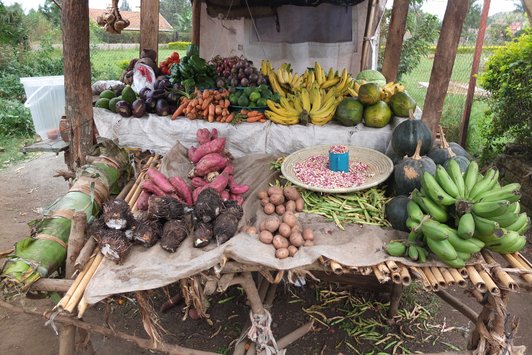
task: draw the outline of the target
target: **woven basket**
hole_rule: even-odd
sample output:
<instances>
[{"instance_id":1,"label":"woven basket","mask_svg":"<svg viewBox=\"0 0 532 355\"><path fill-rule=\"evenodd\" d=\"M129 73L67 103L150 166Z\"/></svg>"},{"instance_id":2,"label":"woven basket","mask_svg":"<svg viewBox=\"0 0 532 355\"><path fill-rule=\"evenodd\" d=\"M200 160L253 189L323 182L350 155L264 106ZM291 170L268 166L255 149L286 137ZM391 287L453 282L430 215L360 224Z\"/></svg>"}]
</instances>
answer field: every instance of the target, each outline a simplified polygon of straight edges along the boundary
<instances>
[{"instance_id":1,"label":"woven basket","mask_svg":"<svg viewBox=\"0 0 532 355\"><path fill-rule=\"evenodd\" d=\"M303 149L293 153L286 157L281 167L281 171L285 178L297 185L309 190L327 193L345 193L364 190L377 185L383 182L390 176L393 171L393 162L385 155L375 150L367 148L348 145L350 161L359 161L368 165L368 176L365 182L358 186L327 189L319 187L308 185L299 180L295 174L295 165L305 160L311 156L321 155L328 156L330 145L321 145Z\"/></svg>"}]
</instances>

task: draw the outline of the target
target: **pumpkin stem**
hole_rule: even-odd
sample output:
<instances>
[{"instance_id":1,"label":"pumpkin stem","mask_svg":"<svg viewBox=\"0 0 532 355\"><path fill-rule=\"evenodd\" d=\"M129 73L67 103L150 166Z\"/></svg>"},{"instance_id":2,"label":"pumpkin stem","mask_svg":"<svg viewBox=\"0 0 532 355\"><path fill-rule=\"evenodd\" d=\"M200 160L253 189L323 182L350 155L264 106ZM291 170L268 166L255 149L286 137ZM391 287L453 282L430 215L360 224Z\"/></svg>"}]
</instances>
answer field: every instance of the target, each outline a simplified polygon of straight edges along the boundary
<instances>
[{"instance_id":1,"label":"pumpkin stem","mask_svg":"<svg viewBox=\"0 0 532 355\"><path fill-rule=\"evenodd\" d=\"M415 120L414 113L415 112L411 109L409 109L409 120Z\"/></svg>"},{"instance_id":2,"label":"pumpkin stem","mask_svg":"<svg viewBox=\"0 0 532 355\"><path fill-rule=\"evenodd\" d=\"M422 140L420 139L419 139L416 146L416 149L413 156L412 157L413 160L420 160L421 158L420 152L422 144Z\"/></svg>"},{"instance_id":3,"label":"pumpkin stem","mask_svg":"<svg viewBox=\"0 0 532 355\"><path fill-rule=\"evenodd\" d=\"M447 142L443 129L444 128L440 125L439 124L440 142L441 148L445 149L449 148L449 147L448 140Z\"/></svg>"}]
</instances>

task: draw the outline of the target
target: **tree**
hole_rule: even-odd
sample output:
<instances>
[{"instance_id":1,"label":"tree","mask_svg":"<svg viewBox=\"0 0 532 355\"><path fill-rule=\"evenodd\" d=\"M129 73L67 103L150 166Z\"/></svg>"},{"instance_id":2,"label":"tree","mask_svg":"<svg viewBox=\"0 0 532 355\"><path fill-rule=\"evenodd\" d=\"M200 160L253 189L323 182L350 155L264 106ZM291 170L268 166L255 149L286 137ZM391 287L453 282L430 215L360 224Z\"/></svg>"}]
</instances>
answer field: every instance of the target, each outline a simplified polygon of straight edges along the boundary
<instances>
[{"instance_id":1,"label":"tree","mask_svg":"<svg viewBox=\"0 0 532 355\"><path fill-rule=\"evenodd\" d=\"M192 14L191 4L189 0L160 0L160 9L161 13L176 30L184 32L187 32L191 30Z\"/></svg>"},{"instance_id":2,"label":"tree","mask_svg":"<svg viewBox=\"0 0 532 355\"><path fill-rule=\"evenodd\" d=\"M131 11L131 8L128 1L126 0L122 0L120 5L119 8L120 11Z\"/></svg>"},{"instance_id":3,"label":"tree","mask_svg":"<svg viewBox=\"0 0 532 355\"><path fill-rule=\"evenodd\" d=\"M43 5L39 5L38 11L42 13L47 19L49 21L55 26L60 29L61 23L61 9L51 0L45 0L44 4Z\"/></svg>"},{"instance_id":4,"label":"tree","mask_svg":"<svg viewBox=\"0 0 532 355\"><path fill-rule=\"evenodd\" d=\"M477 1L478 0L474 0L470 2L470 6L467 14L463 24L461 37L463 43L470 43L475 42L479 27L482 7Z\"/></svg>"},{"instance_id":5,"label":"tree","mask_svg":"<svg viewBox=\"0 0 532 355\"><path fill-rule=\"evenodd\" d=\"M21 45L26 46L28 45L28 34L27 29L23 24L24 14L20 4L16 3L13 5L5 7L0 0L0 44L15 46Z\"/></svg>"}]
</instances>

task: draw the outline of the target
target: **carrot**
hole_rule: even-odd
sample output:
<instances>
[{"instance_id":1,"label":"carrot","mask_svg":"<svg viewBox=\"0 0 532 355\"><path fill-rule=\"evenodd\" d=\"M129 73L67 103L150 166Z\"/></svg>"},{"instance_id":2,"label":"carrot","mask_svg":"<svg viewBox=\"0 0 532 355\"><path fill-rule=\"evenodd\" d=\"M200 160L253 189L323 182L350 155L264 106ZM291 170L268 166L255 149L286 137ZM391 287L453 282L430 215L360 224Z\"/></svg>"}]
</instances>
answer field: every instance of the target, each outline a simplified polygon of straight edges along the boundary
<instances>
[{"instance_id":1,"label":"carrot","mask_svg":"<svg viewBox=\"0 0 532 355\"><path fill-rule=\"evenodd\" d=\"M220 94L216 94L215 96L214 94L214 99L219 101L220 99L221 101L222 97Z\"/></svg>"},{"instance_id":2,"label":"carrot","mask_svg":"<svg viewBox=\"0 0 532 355\"><path fill-rule=\"evenodd\" d=\"M198 99L192 99L191 101L191 105L195 107L197 105L198 101Z\"/></svg>"},{"instance_id":3,"label":"carrot","mask_svg":"<svg viewBox=\"0 0 532 355\"><path fill-rule=\"evenodd\" d=\"M225 107L222 111L222 115L226 116L229 115L229 112Z\"/></svg>"},{"instance_id":4,"label":"carrot","mask_svg":"<svg viewBox=\"0 0 532 355\"><path fill-rule=\"evenodd\" d=\"M182 103L173 114L171 118L173 120L177 119L178 116L182 115L185 109L188 104L186 101Z\"/></svg>"},{"instance_id":5,"label":"carrot","mask_svg":"<svg viewBox=\"0 0 532 355\"><path fill-rule=\"evenodd\" d=\"M215 112L215 105L211 103L210 105L209 103L209 116L214 116Z\"/></svg>"},{"instance_id":6,"label":"carrot","mask_svg":"<svg viewBox=\"0 0 532 355\"><path fill-rule=\"evenodd\" d=\"M258 121L261 123L265 123L266 121L266 119L264 118L262 118Z\"/></svg>"},{"instance_id":7,"label":"carrot","mask_svg":"<svg viewBox=\"0 0 532 355\"><path fill-rule=\"evenodd\" d=\"M202 117L206 118L207 116L208 118L209 109L208 107L204 109L202 115Z\"/></svg>"},{"instance_id":8,"label":"carrot","mask_svg":"<svg viewBox=\"0 0 532 355\"><path fill-rule=\"evenodd\" d=\"M208 118L208 122L212 122L210 123L214 122L214 115L210 115L209 113Z\"/></svg>"},{"instance_id":9,"label":"carrot","mask_svg":"<svg viewBox=\"0 0 532 355\"><path fill-rule=\"evenodd\" d=\"M226 99L225 102L225 108L228 108L230 105L230 101Z\"/></svg>"},{"instance_id":10,"label":"carrot","mask_svg":"<svg viewBox=\"0 0 532 355\"><path fill-rule=\"evenodd\" d=\"M249 116L247 117L251 116L254 116L262 114L261 112L255 110L253 111L249 111L247 115Z\"/></svg>"},{"instance_id":11,"label":"carrot","mask_svg":"<svg viewBox=\"0 0 532 355\"><path fill-rule=\"evenodd\" d=\"M209 90L207 89L203 91L202 96L203 99L207 99L209 96Z\"/></svg>"},{"instance_id":12,"label":"carrot","mask_svg":"<svg viewBox=\"0 0 532 355\"><path fill-rule=\"evenodd\" d=\"M222 114L222 108L220 106L216 106L215 109L215 113L218 115Z\"/></svg>"},{"instance_id":13,"label":"carrot","mask_svg":"<svg viewBox=\"0 0 532 355\"><path fill-rule=\"evenodd\" d=\"M246 121L250 123L259 121L259 120L264 117L261 115L258 115L254 116L248 116Z\"/></svg>"},{"instance_id":14,"label":"carrot","mask_svg":"<svg viewBox=\"0 0 532 355\"><path fill-rule=\"evenodd\" d=\"M246 115L248 114L249 110L243 109L240 111L241 114Z\"/></svg>"},{"instance_id":15,"label":"carrot","mask_svg":"<svg viewBox=\"0 0 532 355\"><path fill-rule=\"evenodd\" d=\"M209 105L211 102L212 104L212 97L208 97L207 99L203 100L202 107L202 109L206 109Z\"/></svg>"},{"instance_id":16,"label":"carrot","mask_svg":"<svg viewBox=\"0 0 532 355\"><path fill-rule=\"evenodd\" d=\"M225 120L226 124L227 123L233 122L232 121L234 117L234 114L231 114L227 116Z\"/></svg>"}]
</instances>

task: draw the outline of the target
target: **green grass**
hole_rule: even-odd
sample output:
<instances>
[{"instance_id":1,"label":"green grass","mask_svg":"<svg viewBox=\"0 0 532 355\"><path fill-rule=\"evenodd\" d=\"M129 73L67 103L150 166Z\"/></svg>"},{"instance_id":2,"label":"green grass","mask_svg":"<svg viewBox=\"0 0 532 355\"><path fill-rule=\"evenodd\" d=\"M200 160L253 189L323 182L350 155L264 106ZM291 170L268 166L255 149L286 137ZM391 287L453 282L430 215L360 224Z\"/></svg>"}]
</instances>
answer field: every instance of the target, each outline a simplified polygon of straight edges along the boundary
<instances>
[{"instance_id":1,"label":"green grass","mask_svg":"<svg viewBox=\"0 0 532 355\"><path fill-rule=\"evenodd\" d=\"M33 142L35 138L13 137L6 137L0 136L0 171L10 166L34 156L37 153L33 153L23 154L20 149L25 145Z\"/></svg>"},{"instance_id":2,"label":"green grass","mask_svg":"<svg viewBox=\"0 0 532 355\"><path fill-rule=\"evenodd\" d=\"M131 59L138 58L140 52L136 49L125 49L121 50L92 50L91 55L92 71L94 80L112 80L110 79L118 80L120 75L124 68L124 65L127 65ZM166 59L174 50L161 48L159 51L159 61ZM180 56L184 56L186 51L178 51Z\"/></svg>"},{"instance_id":3,"label":"green grass","mask_svg":"<svg viewBox=\"0 0 532 355\"><path fill-rule=\"evenodd\" d=\"M442 114L441 123L447 132L447 137L449 141L456 141L458 138L458 134L466 99L466 91L462 93L448 93L445 100ZM407 75L403 76L402 81L408 92L416 101L419 107L423 108L425 97L427 91L426 87L421 87L420 82L429 83L432 68L433 56L422 59L420 64L415 71ZM482 147L482 143L479 132L479 127L483 126L485 118L484 113L487 109L487 104L476 97L473 103L467 141L467 150L473 154L479 156ZM451 77L451 82L465 85L467 86L469 79L473 57L471 53L457 54Z\"/></svg>"}]
</instances>

